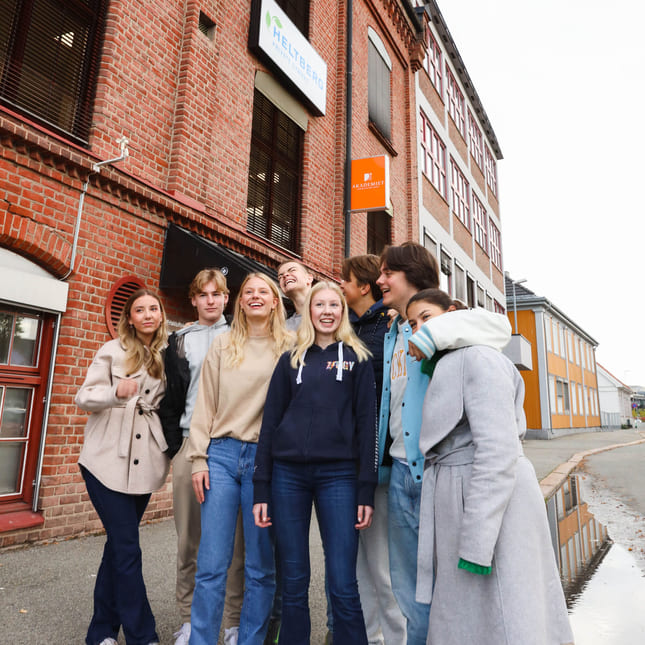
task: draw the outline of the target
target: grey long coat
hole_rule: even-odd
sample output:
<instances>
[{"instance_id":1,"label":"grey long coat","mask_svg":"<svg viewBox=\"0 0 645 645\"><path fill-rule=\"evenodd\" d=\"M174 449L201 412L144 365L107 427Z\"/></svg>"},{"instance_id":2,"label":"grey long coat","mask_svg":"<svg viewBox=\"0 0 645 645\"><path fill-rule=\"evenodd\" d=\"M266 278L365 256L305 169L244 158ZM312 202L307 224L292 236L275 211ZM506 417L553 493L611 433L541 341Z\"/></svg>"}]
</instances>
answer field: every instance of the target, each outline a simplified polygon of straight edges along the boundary
<instances>
[{"instance_id":1,"label":"grey long coat","mask_svg":"<svg viewBox=\"0 0 645 645\"><path fill-rule=\"evenodd\" d=\"M422 492L418 560L417 601L431 603L427 645L560 645L574 642L549 534L545 506L533 467L523 454L521 443L526 427L523 409L524 386L518 371L502 354L488 347L474 346L450 352L439 361L424 401L420 448L426 460ZM457 568L459 558L492 568L491 575L479 575Z\"/></svg>"}]
</instances>

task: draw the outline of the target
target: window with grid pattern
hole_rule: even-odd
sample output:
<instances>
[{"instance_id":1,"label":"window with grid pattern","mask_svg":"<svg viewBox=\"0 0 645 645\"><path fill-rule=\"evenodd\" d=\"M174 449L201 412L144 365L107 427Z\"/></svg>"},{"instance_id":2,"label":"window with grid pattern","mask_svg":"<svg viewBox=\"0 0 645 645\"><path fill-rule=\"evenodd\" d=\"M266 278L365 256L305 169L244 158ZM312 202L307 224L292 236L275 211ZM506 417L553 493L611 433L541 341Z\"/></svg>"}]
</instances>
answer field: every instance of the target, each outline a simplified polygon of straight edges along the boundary
<instances>
[{"instance_id":1,"label":"window with grid pattern","mask_svg":"<svg viewBox=\"0 0 645 645\"><path fill-rule=\"evenodd\" d=\"M433 85L443 99L443 91L442 54L441 50L429 28L426 31L427 52L424 61L424 67Z\"/></svg>"},{"instance_id":2,"label":"window with grid pattern","mask_svg":"<svg viewBox=\"0 0 645 645\"><path fill-rule=\"evenodd\" d=\"M431 182L443 197L447 200L446 169L446 147L430 123L425 114L421 111L421 144L424 152L423 167L424 172Z\"/></svg>"},{"instance_id":3,"label":"window with grid pattern","mask_svg":"<svg viewBox=\"0 0 645 645\"><path fill-rule=\"evenodd\" d=\"M92 117L94 90L103 35L106 0L69 0L65 2L54 0L5 0L2 4L2 19L0 23L0 101L7 106L68 135L82 143L87 143Z\"/></svg>"},{"instance_id":4,"label":"window with grid pattern","mask_svg":"<svg viewBox=\"0 0 645 645\"><path fill-rule=\"evenodd\" d=\"M470 213L469 184L465 177L453 159L451 159L451 198L452 210L463 224L471 231Z\"/></svg>"},{"instance_id":5,"label":"window with grid pattern","mask_svg":"<svg viewBox=\"0 0 645 645\"><path fill-rule=\"evenodd\" d=\"M502 270L501 240L500 232L496 225L489 219L489 254L493 263L498 269Z\"/></svg>"},{"instance_id":6,"label":"window with grid pattern","mask_svg":"<svg viewBox=\"0 0 645 645\"><path fill-rule=\"evenodd\" d=\"M448 103L448 112L460 132L464 138L466 137L465 116L465 102L463 94L460 89L455 78L449 69L446 68L447 89Z\"/></svg>"},{"instance_id":7,"label":"window with grid pattern","mask_svg":"<svg viewBox=\"0 0 645 645\"><path fill-rule=\"evenodd\" d=\"M483 137L482 132L477 123L472 113L469 108L468 112L469 134L469 144L471 155L481 170L484 170L483 143Z\"/></svg>"},{"instance_id":8,"label":"window with grid pattern","mask_svg":"<svg viewBox=\"0 0 645 645\"><path fill-rule=\"evenodd\" d=\"M262 94L256 90L254 97L254 102L247 202L247 230L290 250L297 250L301 194L301 166L302 132L299 127Z\"/></svg>"},{"instance_id":9,"label":"window with grid pattern","mask_svg":"<svg viewBox=\"0 0 645 645\"><path fill-rule=\"evenodd\" d=\"M487 146L485 146L485 166L486 181L492 193L497 197L497 182L496 165L496 161L491 152Z\"/></svg>"},{"instance_id":10,"label":"window with grid pattern","mask_svg":"<svg viewBox=\"0 0 645 645\"><path fill-rule=\"evenodd\" d=\"M473 190L472 212L473 220L474 236L476 241L483 250L488 254L487 215L486 211L480 200L475 196Z\"/></svg>"}]
</instances>

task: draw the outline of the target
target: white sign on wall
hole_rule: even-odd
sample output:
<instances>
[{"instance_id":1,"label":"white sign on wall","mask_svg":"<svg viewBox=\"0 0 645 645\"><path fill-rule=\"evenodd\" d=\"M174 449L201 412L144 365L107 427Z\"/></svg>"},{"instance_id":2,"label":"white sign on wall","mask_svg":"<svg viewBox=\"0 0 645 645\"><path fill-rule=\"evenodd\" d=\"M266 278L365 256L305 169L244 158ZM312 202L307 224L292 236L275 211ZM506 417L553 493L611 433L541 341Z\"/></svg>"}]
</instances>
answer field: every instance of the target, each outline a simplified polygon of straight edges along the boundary
<instances>
[{"instance_id":1,"label":"white sign on wall","mask_svg":"<svg viewBox=\"0 0 645 645\"><path fill-rule=\"evenodd\" d=\"M261 0L258 46L314 105L320 111L321 115L325 115L326 103L327 65L274 0Z\"/></svg>"}]
</instances>

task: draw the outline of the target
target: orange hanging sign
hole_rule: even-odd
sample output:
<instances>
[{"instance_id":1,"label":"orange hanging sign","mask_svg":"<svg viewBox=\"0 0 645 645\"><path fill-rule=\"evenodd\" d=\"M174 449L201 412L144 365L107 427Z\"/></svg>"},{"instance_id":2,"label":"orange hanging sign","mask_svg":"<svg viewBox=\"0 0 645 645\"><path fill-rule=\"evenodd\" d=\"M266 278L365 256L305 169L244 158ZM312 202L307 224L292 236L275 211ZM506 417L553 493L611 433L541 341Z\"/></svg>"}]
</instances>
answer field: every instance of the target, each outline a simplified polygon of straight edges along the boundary
<instances>
[{"instance_id":1,"label":"orange hanging sign","mask_svg":"<svg viewBox=\"0 0 645 645\"><path fill-rule=\"evenodd\" d=\"M390 209L389 170L389 156L381 156L352 160L351 165L351 211L375 211L386 210Z\"/></svg>"}]
</instances>

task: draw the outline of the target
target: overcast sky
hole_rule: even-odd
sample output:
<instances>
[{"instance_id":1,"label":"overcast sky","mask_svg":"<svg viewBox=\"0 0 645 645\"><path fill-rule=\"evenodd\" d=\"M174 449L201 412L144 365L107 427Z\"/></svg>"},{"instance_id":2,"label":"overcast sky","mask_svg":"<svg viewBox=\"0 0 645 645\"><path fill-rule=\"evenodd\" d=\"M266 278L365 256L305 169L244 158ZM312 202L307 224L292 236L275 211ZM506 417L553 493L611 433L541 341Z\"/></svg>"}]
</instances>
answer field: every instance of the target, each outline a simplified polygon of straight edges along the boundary
<instances>
[{"instance_id":1,"label":"overcast sky","mask_svg":"<svg viewBox=\"0 0 645 645\"><path fill-rule=\"evenodd\" d=\"M437 0L499 141L504 157L498 164L504 264L513 279L527 279L525 286L557 306L599 343L596 360L625 383L645 385L644 335L645 323L644 289L637 295L645 256L645 237L643 233L645 147L643 69L645 62L644 5L634 0L616 0L612 3L596 0L547 0L538 3L513 0Z\"/></svg>"}]
</instances>

